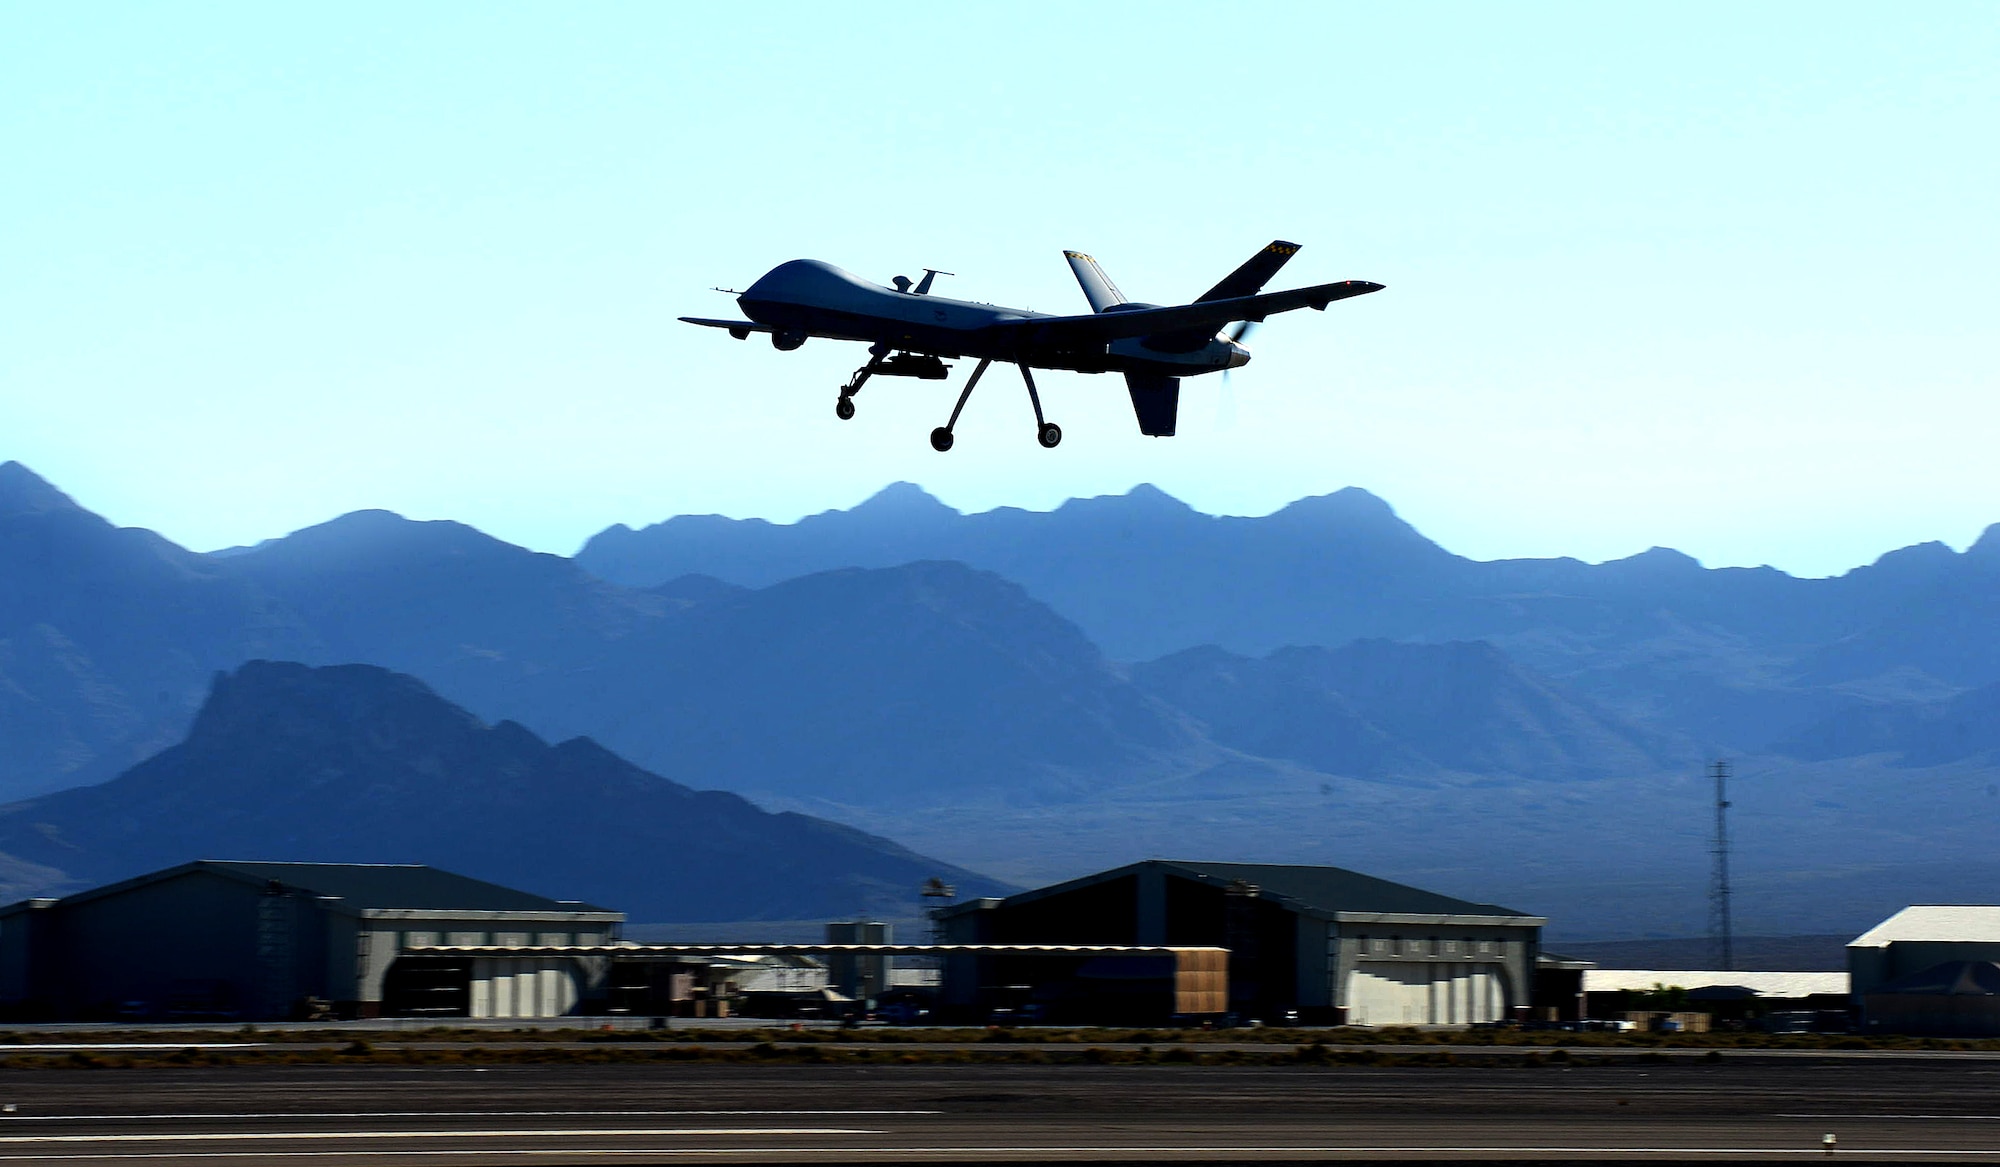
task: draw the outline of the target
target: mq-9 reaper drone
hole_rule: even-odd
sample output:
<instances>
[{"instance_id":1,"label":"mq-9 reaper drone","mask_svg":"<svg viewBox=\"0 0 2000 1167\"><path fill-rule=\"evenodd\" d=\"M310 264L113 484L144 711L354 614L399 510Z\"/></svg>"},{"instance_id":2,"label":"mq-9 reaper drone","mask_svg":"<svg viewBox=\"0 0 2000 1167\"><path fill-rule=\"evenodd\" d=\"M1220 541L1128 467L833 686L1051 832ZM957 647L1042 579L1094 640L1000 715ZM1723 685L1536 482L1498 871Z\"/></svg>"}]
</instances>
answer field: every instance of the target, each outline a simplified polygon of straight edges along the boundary
<instances>
[{"instance_id":1,"label":"mq-9 reaper drone","mask_svg":"<svg viewBox=\"0 0 2000 1167\"><path fill-rule=\"evenodd\" d=\"M949 372L944 360L975 357L978 361L946 424L931 431L931 445L940 452L952 449L954 425L985 370L996 360L1019 366L1035 413L1039 443L1052 449L1061 441L1061 428L1045 419L1031 372L1034 368L1123 373L1142 434L1167 437L1175 434L1181 378L1242 367L1252 358L1242 342L1253 324L1272 314L1308 307L1323 311L1330 302L1380 290L1383 285L1358 279L1266 294L1261 290L1301 245L1275 240L1192 303L1168 307L1128 301L1090 255L1064 252L1093 312L1088 315L1061 316L950 299L930 294L937 270L929 268L920 283L899 275L891 288L873 284L822 261L798 259L777 266L737 296L748 321L681 317L688 323L723 329L741 341L754 332L769 334L774 347L790 352L811 337L867 342L871 359L840 389L835 412L843 421L855 415L854 396L872 376L944 380Z\"/></svg>"}]
</instances>

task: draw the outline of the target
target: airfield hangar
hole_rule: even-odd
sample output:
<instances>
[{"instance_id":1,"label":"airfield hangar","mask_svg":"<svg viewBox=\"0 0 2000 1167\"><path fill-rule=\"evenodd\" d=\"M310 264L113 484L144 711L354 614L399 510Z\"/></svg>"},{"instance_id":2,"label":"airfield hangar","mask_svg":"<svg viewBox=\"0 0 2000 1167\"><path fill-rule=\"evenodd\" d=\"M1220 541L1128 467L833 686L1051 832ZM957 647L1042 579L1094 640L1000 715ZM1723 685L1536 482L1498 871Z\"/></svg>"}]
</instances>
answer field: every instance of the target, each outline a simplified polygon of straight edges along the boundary
<instances>
[{"instance_id":1,"label":"airfield hangar","mask_svg":"<svg viewBox=\"0 0 2000 1167\"><path fill-rule=\"evenodd\" d=\"M1547 920L1491 904L1475 903L1334 867L1149 860L1001 899L967 901L936 913L944 941L953 944L1049 944L1211 946L1228 949L1228 1009L1241 1019L1276 1021L1295 1010L1301 1023L1463 1025L1525 1016L1533 997L1541 930ZM1064 1012L1063 994L1086 991L1094 970L1087 964L1062 983L1039 982L1035 969L1000 954L946 956L942 1003L950 1009L1013 1003L1052 1017ZM1010 1002L1008 993L1050 996ZM1120 971L1107 964L1099 976L1116 977Z\"/></svg>"},{"instance_id":2,"label":"airfield hangar","mask_svg":"<svg viewBox=\"0 0 2000 1167\"><path fill-rule=\"evenodd\" d=\"M1865 1032L1950 1037L2000 1037L2000 905L1917 905L1904 908L1847 945L1851 991Z\"/></svg>"},{"instance_id":3,"label":"airfield hangar","mask_svg":"<svg viewBox=\"0 0 2000 1167\"><path fill-rule=\"evenodd\" d=\"M58 899L33 899L0 908L0 1011L21 1019L125 1016L283 1018L319 1011L332 1016L556 1016L573 1011L605 976L604 962L557 955L479 969L469 957L421 955L421 949L454 946L591 946L616 940L625 915L583 903L550 899L421 865L197 861Z\"/></svg>"}]
</instances>

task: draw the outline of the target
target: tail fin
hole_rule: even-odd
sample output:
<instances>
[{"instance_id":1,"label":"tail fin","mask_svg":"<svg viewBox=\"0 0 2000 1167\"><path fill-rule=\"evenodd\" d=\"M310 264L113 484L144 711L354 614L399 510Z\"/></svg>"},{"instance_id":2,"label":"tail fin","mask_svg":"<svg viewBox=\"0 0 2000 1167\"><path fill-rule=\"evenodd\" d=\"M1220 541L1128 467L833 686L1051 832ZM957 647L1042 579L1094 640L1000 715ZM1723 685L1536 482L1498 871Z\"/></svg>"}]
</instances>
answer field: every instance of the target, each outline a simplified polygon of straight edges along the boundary
<instances>
[{"instance_id":1,"label":"tail fin","mask_svg":"<svg viewBox=\"0 0 2000 1167\"><path fill-rule=\"evenodd\" d=\"M1173 436L1176 431L1180 378L1153 374L1128 372L1124 374L1141 433L1148 436Z\"/></svg>"},{"instance_id":2,"label":"tail fin","mask_svg":"<svg viewBox=\"0 0 2000 1167\"><path fill-rule=\"evenodd\" d=\"M1195 301L1197 303L1255 295L1299 249L1301 245L1280 240L1274 240Z\"/></svg>"},{"instance_id":3,"label":"tail fin","mask_svg":"<svg viewBox=\"0 0 2000 1167\"><path fill-rule=\"evenodd\" d=\"M1091 256L1080 252L1065 251L1065 255L1093 311L1103 313L1107 308L1128 302L1124 296Z\"/></svg>"}]
</instances>

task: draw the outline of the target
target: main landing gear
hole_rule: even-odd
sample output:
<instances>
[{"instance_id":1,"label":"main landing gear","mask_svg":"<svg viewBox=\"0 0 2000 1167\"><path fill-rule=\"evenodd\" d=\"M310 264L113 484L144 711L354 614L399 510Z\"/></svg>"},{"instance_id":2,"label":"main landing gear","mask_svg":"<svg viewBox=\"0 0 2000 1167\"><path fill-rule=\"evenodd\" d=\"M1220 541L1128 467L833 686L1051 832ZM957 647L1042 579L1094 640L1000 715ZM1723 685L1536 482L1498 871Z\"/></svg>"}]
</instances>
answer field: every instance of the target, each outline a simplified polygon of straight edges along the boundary
<instances>
[{"instance_id":1,"label":"main landing gear","mask_svg":"<svg viewBox=\"0 0 2000 1167\"><path fill-rule=\"evenodd\" d=\"M930 440L933 449L939 452L949 451L954 443L954 427L967 401L984 373L992 362L988 357L979 362L960 395L947 423L931 431ZM1046 421L1029 365L1023 363L1018 366L1023 377L1035 414L1038 443L1045 448L1055 448L1061 441L1062 431L1056 424Z\"/></svg>"}]
</instances>

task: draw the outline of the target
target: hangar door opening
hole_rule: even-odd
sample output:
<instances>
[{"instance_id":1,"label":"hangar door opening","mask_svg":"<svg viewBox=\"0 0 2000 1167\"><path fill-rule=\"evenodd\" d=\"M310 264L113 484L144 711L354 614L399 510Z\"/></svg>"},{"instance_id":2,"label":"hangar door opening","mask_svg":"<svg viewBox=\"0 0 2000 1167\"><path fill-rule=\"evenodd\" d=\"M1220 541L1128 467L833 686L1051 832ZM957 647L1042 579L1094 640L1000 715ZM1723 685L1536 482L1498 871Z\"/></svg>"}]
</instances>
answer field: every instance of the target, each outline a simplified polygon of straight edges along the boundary
<instances>
[{"instance_id":1,"label":"hangar door opening","mask_svg":"<svg viewBox=\"0 0 2000 1167\"><path fill-rule=\"evenodd\" d=\"M386 1017L467 1017L470 1013L472 961L464 959L402 956L395 959L384 976L382 1012Z\"/></svg>"},{"instance_id":2,"label":"hangar door opening","mask_svg":"<svg viewBox=\"0 0 2000 1167\"><path fill-rule=\"evenodd\" d=\"M1505 1015L1504 988L1499 968L1489 965L1430 964L1417 962L1369 962L1351 975L1346 996L1350 1025L1462 1025L1501 1020Z\"/></svg>"}]
</instances>

